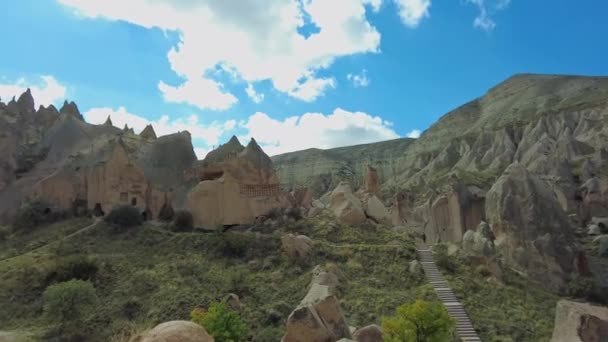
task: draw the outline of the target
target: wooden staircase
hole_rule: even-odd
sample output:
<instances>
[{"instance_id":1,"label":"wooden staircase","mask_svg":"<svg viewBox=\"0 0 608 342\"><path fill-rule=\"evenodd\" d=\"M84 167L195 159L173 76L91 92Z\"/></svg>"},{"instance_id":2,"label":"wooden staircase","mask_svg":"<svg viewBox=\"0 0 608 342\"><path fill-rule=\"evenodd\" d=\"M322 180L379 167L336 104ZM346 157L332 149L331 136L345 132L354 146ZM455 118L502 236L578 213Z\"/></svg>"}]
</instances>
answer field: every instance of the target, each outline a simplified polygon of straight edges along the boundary
<instances>
[{"instance_id":1,"label":"wooden staircase","mask_svg":"<svg viewBox=\"0 0 608 342\"><path fill-rule=\"evenodd\" d=\"M439 271L434 261L430 247L422 245L417 247L417 253L427 279L434 289L440 300L446 308L449 314L456 322L456 332L459 338L464 342L472 342L481 341L474 328L471 321L462 304L459 303L453 292Z\"/></svg>"}]
</instances>

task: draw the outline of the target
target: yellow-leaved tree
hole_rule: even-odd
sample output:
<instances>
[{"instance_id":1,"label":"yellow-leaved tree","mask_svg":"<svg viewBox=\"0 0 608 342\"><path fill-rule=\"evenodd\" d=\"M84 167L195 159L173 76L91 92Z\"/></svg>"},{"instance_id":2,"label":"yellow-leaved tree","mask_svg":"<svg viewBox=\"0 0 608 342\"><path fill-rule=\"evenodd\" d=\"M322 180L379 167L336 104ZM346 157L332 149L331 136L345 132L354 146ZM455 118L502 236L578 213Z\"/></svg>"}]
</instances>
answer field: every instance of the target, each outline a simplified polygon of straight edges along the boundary
<instances>
[{"instance_id":1,"label":"yellow-leaved tree","mask_svg":"<svg viewBox=\"0 0 608 342\"><path fill-rule=\"evenodd\" d=\"M441 303L435 302L429 302L417 299L415 303L402 305L397 308L395 316L383 319L383 333L385 342L443 342L452 340L455 323Z\"/></svg>"}]
</instances>

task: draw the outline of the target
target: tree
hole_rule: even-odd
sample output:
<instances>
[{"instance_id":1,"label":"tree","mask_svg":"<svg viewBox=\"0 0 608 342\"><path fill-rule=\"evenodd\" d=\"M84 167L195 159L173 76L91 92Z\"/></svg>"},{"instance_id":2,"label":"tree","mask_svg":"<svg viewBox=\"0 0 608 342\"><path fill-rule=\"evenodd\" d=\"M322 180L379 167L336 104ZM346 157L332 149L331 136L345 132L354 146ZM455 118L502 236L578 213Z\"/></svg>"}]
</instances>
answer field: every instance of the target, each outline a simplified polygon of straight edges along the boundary
<instances>
[{"instance_id":1,"label":"tree","mask_svg":"<svg viewBox=\"0 0 608 342\"><path fill-rule=\"evenodd\" d=\"M396 316L383 319L384 340L387 342L441 342L451 340L455 323L441 303L435 302L429 302L422 300L416 300L416 302L411 304L405 304L398 307L396 311Z\"/></svg>"},{"instance_id":2,"label":"tree","mask_svg":"<svg viewBox=\"0 0 608 342\"><path fill-rule=\"evenodd\" d=\"M49 286L45 291L43 296L44 300L44 312L47 319L51 322L59 324L60 333L64 336L81 333L86 327L86 320L92 313L98 301L94 286L90 282L81 280L72 280L60 283Z\"/></svg>"},{"instance_id":3,"label":"tree","mask_svg":"<svg viewBox=\"0 0 608 342\"><path fill-rule=\"evenodd\" d=\"M191 313L191 320L196 323L204 327L209 334L214 338L216 342L240 342L245 340L247 332L247 328L245 324L241 319L237 313L228 308L227 304L221 303L216 303L211 305L208 311L199 308L195 308Z\"/></svg>"}]
</instances>

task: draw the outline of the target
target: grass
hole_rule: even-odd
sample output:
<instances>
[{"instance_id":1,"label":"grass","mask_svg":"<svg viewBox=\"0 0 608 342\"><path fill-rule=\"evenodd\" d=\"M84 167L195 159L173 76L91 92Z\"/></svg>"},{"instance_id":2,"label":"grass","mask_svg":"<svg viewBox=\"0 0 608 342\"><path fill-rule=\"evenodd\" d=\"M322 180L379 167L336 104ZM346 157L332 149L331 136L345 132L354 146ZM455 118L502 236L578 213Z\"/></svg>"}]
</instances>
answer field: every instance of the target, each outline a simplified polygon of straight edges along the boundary
<instances>
[{"instance_id":1,"label":"grass","mask_svg":"<svg viewBox=\"0 0 608 342\"><path fill-rule=\"evenodd\" d=\"M286 319L307 292L312 268L318 264L334 264L339 271L341 283L339 297L350 325L360 326L379 322L381 316L392 313L395 307L415 297L416 288L424 283L422 277L408 275L407 265L414 256L413 246L408 236L392 232L385 228L366 227L356 228L333 224L326 216L282 227L283 231L300 231L319 241L310 260L293 261L280 253L280 233L233 232L205 234L192 232L174 233L152 225L146 225L119 233L102 223L61 243L49 243L34 253L28 253L0 262L0 274L4 275L0 287L0 318L6 330L44 331L50 328L42 318L42 293L47 285L47 276L59 261L73 255L84 255L94 258L99 268L92 280L101 302L90 322L90 331L93 340L105 341L116 340L164 321L189 318L190 311L197 306L207 307L232 292L239 296L243 305L241 315L248 325L253 341L278 341L283 334ZM31 233L30 238L37 240L43 231L63 228L49 226ZM88 222L70 221L63 224L85 226ZM27 235L14 241L21 243L27 240ZM58 238L65 234L50 234ZM391 246L382 245L391 242Z\"/></svg>"}]
</instances>

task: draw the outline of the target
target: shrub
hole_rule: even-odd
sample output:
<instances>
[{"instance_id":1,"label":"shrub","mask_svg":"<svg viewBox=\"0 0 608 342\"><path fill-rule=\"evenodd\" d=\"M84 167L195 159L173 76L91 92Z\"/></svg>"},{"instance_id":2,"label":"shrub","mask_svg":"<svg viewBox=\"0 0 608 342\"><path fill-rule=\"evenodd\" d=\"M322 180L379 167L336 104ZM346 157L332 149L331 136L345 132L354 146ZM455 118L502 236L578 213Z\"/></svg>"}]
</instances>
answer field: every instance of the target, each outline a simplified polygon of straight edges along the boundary
<instances>
[{"instance_id":1,"label":"shrub","mask_svg":"<svg viewBox=\"0 0 608 342\"><path fill-rule=\"evenodd\" d=\"M93 312L98 302L98 298L96 294L95 289L90 282L79 280L71 280L66 282L55 284L48 287L45 291L43 296L44 302L44 315L48 321L59 325L59 334L63 337L67 337L82 334L86 327L86 321Z\"/></svg>"},{"instance_id":2,"label":"shrub","mask_svg":"<svg viewBox=\"0 0 608 342\"><path fill-rule=\"evenodd\" d=\"M113 225L123 228L138 226L143 223L143 218L138 208L128 205L122 205L113 208L109 214L105 217L105 221Z\"/></svg>"},{"instance_id":3,"label":"shrub","mask_svg":"<svg viewBox=\"0 0 608 342\"><path fill-rule=\"evenodd\" d=\"M67 212L63 211L53 212L49 203L43 200L38 199L30 202L28 202L19 209L15 217L13 224L14 227L20 230L25 230L27 231L44 224L48 224L67 218L68 216Z\"/></svg>"},{"instance_id":4,"label":"shrub","mask_svg":"<svg viewBox=\"0 0 608 342\"><path fill-rule=\"evenodd\" d=\"M420 342L438 342L449 341L452 339L455 322L449 315L444 306L438 302L429 302L422 300L417 300L415 303L402 305L398 307L395 317L383 319L384 341L389 342L413 341Z\"/></svg>"},{"instance_id":5,"label":"shrub","mask_svg":"<svg viewBox=\"0 0 608 342\"><path fill-rule=\"evenodd\" d=\"M181 210L176 212L174 217L173 224L173 230L181 232L192 231L194 226L194 222L193 215L189 211L185 210Z\"/></svg>"},{"instance_id":6,"label":"shrub","mask_svg":"<svg viewBox=\"0 0 608 342\"><path fill-rule=\"evenodd\" d=\"M448 247L443 244L438 244L433 247L434 256L437 266L443 269L452 274L457 271L458 266L454 258L448 255Z\"/></svg>"},{"instance_id":7,"label":"shrub","mask_svg":"<svg viewBox=\"0 0 608 342\"><path fill-rule=\"evenodd\" d=\"M11 232L9 227L4 226L0 226L0 242L3 242L7 240Z\"/></svg>"},{"instance_id":8,"label":"shrub","mask_svg":"<svg viewBox=\"0 0 608 342\"><path fill-rule=\"evenodd\" d=\"M169 222L174 219L175 213L173 208L170 204L164 203L159 212L158 219L164 222Z\"/></svg>"},{"instance_id":9,"label":"shrub","mask_svg":"<svg viewBox=\"0 0 608 342\"><path fill-rule=\"evenodd\" d=\"M247 333L247 328L245 324L241 319L237 313L229 309L227 305L223 303L216 303L211 305L208 311L196 307L191 313L191 320L196 323L204 327L209 334L214 338L216 342L239 342L245 340Z\"/></svg>"},{"instance_id":10,"label":"shrub","mask_svg":"<svg viewBox=\"0 0 608 342\"><path fill-rule=\"evenodd\" d=\"M245 256L247 252L249 242L243 234L227 232L225 233L217 233L218 239L216 246L219 255L224 256L224 257L241 258Z\"/></svg>"},{"instance_id":11,"label":"shrub","mask_svg":"<svg viewBox=\"0 0 608 342\"><path fill-rule=\"evenodd\" d=\"M587 277L576 277L570 281L567 285L566 290L566 294L571 297L576 298L581 298L588 299L593 293L595 289L595 284L593 278Z\"/></svg>"},{"instance_id":12,"label":"shrub","mask_svg":"<svg viewBox=\"0 0 608 342\"><path fill-rule=\"evenodd\" d=\"M74 255L59 260L52 271L47 274L47 283L58 282L64 282L72 279L87 280L92 280L99 270L98 264L95 259L81 255Z\"/></svg>"}]
</instances>

